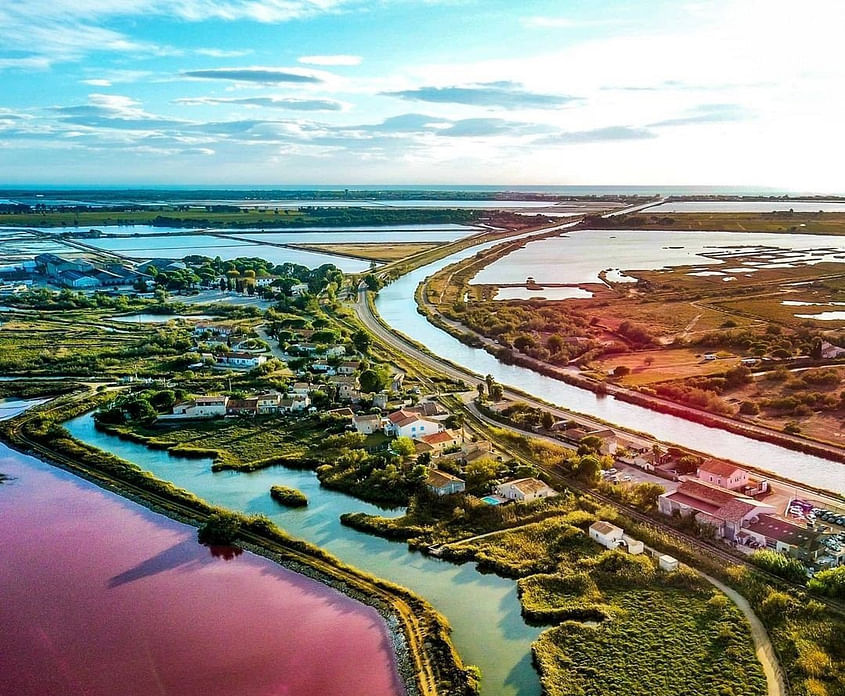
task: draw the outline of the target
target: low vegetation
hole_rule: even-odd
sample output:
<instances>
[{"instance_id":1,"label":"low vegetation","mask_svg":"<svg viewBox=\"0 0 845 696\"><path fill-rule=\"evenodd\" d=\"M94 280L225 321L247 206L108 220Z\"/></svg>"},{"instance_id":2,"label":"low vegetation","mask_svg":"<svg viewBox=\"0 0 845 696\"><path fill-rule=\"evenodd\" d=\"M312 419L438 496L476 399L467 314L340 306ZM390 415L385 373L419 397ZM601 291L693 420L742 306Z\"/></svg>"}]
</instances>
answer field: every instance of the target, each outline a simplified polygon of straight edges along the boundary
<instances>
[{"instance_id":1,"label":"low vegetation","mask_svg":"<svg viewBox=\"0 0 845 696\"><path fill-rule=\"evenodd\" d=\"M270 490L271 497L278 503L287 507L302 507L307 506L308 502L307 496L299 490L285 486L279 485L273 485Z\"/></svg>"}]
</instances>

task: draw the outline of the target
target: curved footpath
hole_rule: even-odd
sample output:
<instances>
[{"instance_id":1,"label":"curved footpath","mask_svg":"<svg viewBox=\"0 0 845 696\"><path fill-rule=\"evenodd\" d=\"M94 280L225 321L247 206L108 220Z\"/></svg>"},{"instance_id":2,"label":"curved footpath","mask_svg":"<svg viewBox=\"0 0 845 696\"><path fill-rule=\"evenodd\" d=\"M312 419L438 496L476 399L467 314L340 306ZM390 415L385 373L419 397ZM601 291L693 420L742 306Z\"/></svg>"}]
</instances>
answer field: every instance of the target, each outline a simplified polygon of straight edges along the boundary
<instances>
[{"instance_id":1,"label":"curved footpath","mask_svg":"<svg viewBox=\"0 0 845 696\"><path fill-rule=\"evenodd\" d=\"M749 623L757 657L763 668L766 678L768 696L787 696L789 692L772 643L764 626L754 612L747 600L739 593L713 577L698 571L701 576L716 587L730 598L747 619Z\"/></svg>"}]
</instances>

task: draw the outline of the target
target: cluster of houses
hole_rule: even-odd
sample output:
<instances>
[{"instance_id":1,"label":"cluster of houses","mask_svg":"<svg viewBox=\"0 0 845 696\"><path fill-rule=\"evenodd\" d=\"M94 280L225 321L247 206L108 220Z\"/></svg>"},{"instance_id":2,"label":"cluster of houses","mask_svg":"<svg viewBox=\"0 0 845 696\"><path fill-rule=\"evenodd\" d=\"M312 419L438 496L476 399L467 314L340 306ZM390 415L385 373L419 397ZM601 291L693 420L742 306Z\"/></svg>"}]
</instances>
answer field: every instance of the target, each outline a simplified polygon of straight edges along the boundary
<instances>
[{"instance_id":1,"label":"cluster of houses","mask_svg":"<svg viewBox=\"0 0 845 696\"><path fill-rule=\"evenodd\" d=\"M700 524L709 526L716 537L743 546L754 548L769 548L812 563L824 551L821 533L777 515L774 507L757 499L764 493L744 469L720 460L710 459L700 464L695 477L684 478L674 491L663 493L658 499L658 509L663 515L692 517Z\"/></svg>"},{"instance_id":2,"label":"cluster of houses","mask_svg":"<svg viewBox=\"0 0 845 696\"><path fill-rule=\"evenodd\" d=\"M277 391L268 391L241 399L235 399L224 395L218 396L197 396L189 400L175 404L172 409L172 413L160 416L159 420L199 419L218 418L228 416L251 416L302 412L311 408L311 401L307 393L292 391L285 395Z\"/></svg>"}]
</instances>

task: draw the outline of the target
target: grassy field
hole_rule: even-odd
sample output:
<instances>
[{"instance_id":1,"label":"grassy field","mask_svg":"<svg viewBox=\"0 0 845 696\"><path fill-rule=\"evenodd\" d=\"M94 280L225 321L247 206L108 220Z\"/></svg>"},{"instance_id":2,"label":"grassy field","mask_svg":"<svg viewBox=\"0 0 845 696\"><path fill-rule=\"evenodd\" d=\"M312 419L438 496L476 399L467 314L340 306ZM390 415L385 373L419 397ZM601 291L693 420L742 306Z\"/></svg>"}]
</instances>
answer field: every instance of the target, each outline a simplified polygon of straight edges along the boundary
<instances>
[{"instance_id":1,"label":"grassy field","mask_svg":"<svg viewBox=\"0 0 845 696\"><path fill-rule=\"evenodd\" d=\"M786 212L768 213L651 213L647 210L640 214L618 217L618 224L623 227L644 228L648 229L711 230L754 232L785 232L809 234L845 235L845 213L791 213Z\"/></svg>"},{"instance_id":2,"label":"grassy field","mask_svg":"<svg viewBox=\"0 0 845 696\"><path fill-rule=\"evenodd\" d=\"M606 610L612 618L597 625L568 621L543 633L533 646L536 660L541 670L545 694L582 694L586 696L675 696L679 694L702 696L760 696L766 693L765 679L755 656L745 620L732 604L716 600L711 603L707 593L669 588L657 587L603 593Z\"/></svg>"},{"instance_id":3,"label":"grassy field","mask_svg":"<svg viewBox=\"0 0 845 696\"><path fill-rule=\"evenodd\" d=\"M721 373L739 363L738 357L709 361L703 359L701 350L688 348L674 349L667 348L604 357L589 364L590 369L600 373L606 374L622 364L632 371L617 382L624 386L638 386L687 377Z\"/></svg>"},{"instance_id":4,"label":"grassy field","mask_svg":"<svg viewBox=\"0 0 845 696\"><path fill-rule=\"evenodd\" d=\"M436 248L440 243L409 242L405 243L361 243L339 244L301 244L291 245L298 248L320 252L336 254L363 259L387 262L400 260L421 252Z\"/></svg>"},{"instance_id":5,"label":"grassy field","mask_svg":"<svg viewBox=\"0 0 845 696\"><path fill-rule=\"evenodd\" d=\"M76 212L55 211L0 214L0 226L47 227L84 227L112 225L153 224L168 226L202 227L207 226L232 227L299 227L309 225L337 226L370 224L375 225L445 223L469 223L477 219L481 213L472 210L336 208L300 210L246 208L235 211L210 211L203 209L184 209L172 208L123 211L118 212L99 210Z\"/></svg>"},{"instance_id":6,"label":"grassy field","mask_svg":"<svg viewBox=\"0 0 845 696\"><path fill-rule=\"evenodd\" d=\"M127 329L125 333L113 332L96 325L97 317L89 313L64 312L53 315L31 316L16 313L3 321L0 330L0 372L15 372L86 375L123 374L137 370L143 372L165 366L168 360L167 351L154 350L149 341L156 334L149 328Z\"/></svg>"},{"instance_id":7,"label":"grassy field","mask_svg":"<svg viewBox=\"0 0 845 696\"><path fill-rule=\"evenodd\" d=\"M316 448L325 435L324 429L316 422L306 419L294 422L286 422L283 428L277 419L228 419L186 423L168 429L134 426L130 431L147 439L147 444L157 448L169 449L175 453L216 456L216 462L237 468L253 465L269 458L281 458L294 459L306 457L311 450Z\"/></svg>"}]
</instances>

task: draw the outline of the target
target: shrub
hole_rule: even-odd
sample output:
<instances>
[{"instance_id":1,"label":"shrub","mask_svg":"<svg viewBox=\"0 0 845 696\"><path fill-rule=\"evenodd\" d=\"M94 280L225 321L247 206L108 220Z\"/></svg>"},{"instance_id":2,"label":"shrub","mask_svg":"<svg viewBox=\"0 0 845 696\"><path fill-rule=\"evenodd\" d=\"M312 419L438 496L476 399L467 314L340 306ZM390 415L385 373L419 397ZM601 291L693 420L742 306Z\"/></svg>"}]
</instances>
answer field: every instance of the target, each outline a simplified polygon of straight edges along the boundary
<instances>
[{"instance_id":1,"label":"shrub","mask_svg":"<svg viewBox=\"0 0 845 696\"><path fill-rule=\"evenodd\" d=\"M271 497L277 502L288 507L305 507L308 503L307 496L297 489L279 485L271 486L270 493Z\"/></svg>"},{"instance_id":2,"label":"shrub","mask_svg":"<svg viewBox=\"0 0 845 696\"><path fill-rule=\"evenodd\" d=\"M772 550L766 549L755 551L750 557L751 562L762 569L773 574L792 582L801 583L806 582L806 574L803 564L798 560Z\"/></svg>"}]
</instances>

